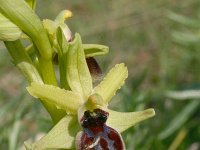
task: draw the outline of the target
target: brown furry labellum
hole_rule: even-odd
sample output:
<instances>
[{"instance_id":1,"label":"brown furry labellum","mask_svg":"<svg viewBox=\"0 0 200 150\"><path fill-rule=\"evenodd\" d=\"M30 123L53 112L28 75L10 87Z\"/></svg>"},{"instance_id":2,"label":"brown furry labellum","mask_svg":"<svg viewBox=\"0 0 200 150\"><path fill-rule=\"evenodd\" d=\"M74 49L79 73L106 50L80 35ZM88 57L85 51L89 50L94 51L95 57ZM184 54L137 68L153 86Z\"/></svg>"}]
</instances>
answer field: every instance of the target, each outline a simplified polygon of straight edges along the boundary
<instances>
[{"instance_id":1,"label":"brown furry labellum","mask_svg":"<svg viewBox=\"0 0 200 150\"><path fill-rule=\"evenodd\" d=\"M109 113L103 110L99 109L95 109L93 112L87 111L85 111L84 115L81 119L81 126L83 127L83 131L78 134L76 142L77 150L125 150L124 144L120 134L114 129L106 125L106 121L108 117Z\"/></svg>"}]
</instances>

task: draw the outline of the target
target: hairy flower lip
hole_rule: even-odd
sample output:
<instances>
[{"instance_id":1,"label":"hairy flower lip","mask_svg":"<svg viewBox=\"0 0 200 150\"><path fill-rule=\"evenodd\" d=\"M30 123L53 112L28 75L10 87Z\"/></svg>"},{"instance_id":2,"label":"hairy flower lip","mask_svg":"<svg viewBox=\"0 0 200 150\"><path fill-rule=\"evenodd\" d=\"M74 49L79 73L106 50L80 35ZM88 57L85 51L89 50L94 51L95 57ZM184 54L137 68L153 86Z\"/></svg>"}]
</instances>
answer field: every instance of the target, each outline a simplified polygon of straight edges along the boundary
<instances>
[{"instance_id":1,"label":"hairy flower lip","mask_svg":"<svg viewBox=\"0 0 200 150\"><path fill-rule=\"evenodd\" d=\"M34 147L33 150L43 150L51 148L64 149L71 149L75 148L75 141L76 136L81 130L78 120L76 116L67 115L67 116L62 119L50 130L48 134L41 138L40 140L35 142L32 146ZM112 113L116 111L113 111L109 110L110 115L109 116L107 121L107 125L115 129L120 133L142 121L149 118L154 116L156 114L155 113L154 109L147 109L147 110L136 112L123 113L121 114L124 118L125 115L124 121L122 117L120 120L122 121L119 121L119 116L120 112L116 112L117 114L117 118L112 119ZM125 124L130 120L132 121L128 126L122 124L125 123ZM121 124L120 128L119 128L117 123L121 123ZM133 119L136 118L136 120Z\"/></svg>"}]
</instances>

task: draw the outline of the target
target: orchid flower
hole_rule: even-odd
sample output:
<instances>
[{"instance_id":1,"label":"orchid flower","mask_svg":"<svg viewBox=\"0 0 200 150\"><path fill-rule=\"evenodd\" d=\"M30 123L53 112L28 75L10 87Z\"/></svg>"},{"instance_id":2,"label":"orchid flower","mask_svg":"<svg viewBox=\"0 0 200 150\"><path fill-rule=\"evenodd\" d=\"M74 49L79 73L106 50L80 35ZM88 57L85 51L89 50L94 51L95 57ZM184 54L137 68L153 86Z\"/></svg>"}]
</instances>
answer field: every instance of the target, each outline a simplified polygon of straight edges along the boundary
<instances>
[{"instance_id":1,"label":"orchid flower","mask_svg":"<svg viewBox=\"0 0 200 150\"><path fill-rule=\"evenodd\" d=\"M141 121L154 116L155 113L153 109L148 109L143 111L135 112L119 112L109 109L108 105L111 99L115 94L118 89L124 84L124 82L128 75L128 71L126 66L123 63L115 65L104 78L96 87L93 87L92 80L86 61L84 51L82 44L80 35L76 33L75 38L72 42L69 42L66 60L67 60L66 73L69 86L69 90L64 89L51 85L44 84L33 82L27 89L32 96L36 98L40 98L40 100L48 102L55 105L58 108L66 111L67 115L56 124L47 135L42 138L38 141L33 144L32 149L37 150L47 149L51 148L60 149L71 149L75 148L75 140L77 133L81 130L80 123L80 119L83 115L86 110L93 110L97 108L101 108L109 113L109 116L106 124L121 133L122 132Z\"/></svg>"}]
</instances>

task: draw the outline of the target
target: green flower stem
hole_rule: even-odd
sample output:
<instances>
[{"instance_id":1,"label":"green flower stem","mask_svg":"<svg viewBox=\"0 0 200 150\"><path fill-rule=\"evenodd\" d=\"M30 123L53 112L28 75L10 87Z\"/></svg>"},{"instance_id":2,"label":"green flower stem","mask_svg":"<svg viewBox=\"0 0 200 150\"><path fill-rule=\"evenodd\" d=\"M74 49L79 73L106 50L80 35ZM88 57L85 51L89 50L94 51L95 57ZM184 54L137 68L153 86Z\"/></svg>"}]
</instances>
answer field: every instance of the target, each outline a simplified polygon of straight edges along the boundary
<instances>
[{"instance_id":1,"label":"green flower stem","mask_svg":"<svg viewBox=\"0 0 200 150\"><path fill-rule=\"evenodd\" d=\"M39 18L34 12L28 4L23 0L0 0L0 12L2 13L14 23L32 39L39 51L41 56L46 59L51 59L52 57L52 48L49 41L47 34Z\"/></svg>"},{"instance_id":2,"label":"green flower stem","mask_svg":"<svg viewBox=\"0 0 200 150\"><path fill-rule=\"evenodd\" d=\"M37 70L32 63L32 61L26 51L24 47L20 41L21 40L16 40L18 41L7 42L9 41L5 42L4 43L8 50L10 54L13 59L14 63L20 70L24 76L25 76L29 83L34 82L38 82L43 83L43 82Z\"/></svg>"},{"instance_id":3,"label":"green flower stem","mask_svg":"<svg viewBox=\"0 0 200 150\"><path fill-rule=\"evenodd\" d=\"M51 59L52 59L52 48L49 41L47 34L39 18L34 12L28 4L23 0L0 0L0 12L2 13L14 23L23 31L29 36L30 36L33 42L36 46L38 51L39 51L39 67L42 78L44 82L44 83L48 84L57 85L57 83L56 78ZM59 110L54 106L45 101L43 104L44 106L50 114L54 122L55 123L61 119L65 114L65 112ZM19 69L27 75L29 80L32 80L32 78L29 78L31 74L29 68L28 71L26 66L26 71L24 71L24 68ZM18 50L15 52L20 55L19 52L17 53ZM13 55L15 54L13 51ZM17 55L14 56L17 57Z\"/></svg>"},{"instance_id":4,"label":"green flower stem","mask_svg":"<svg viewBox=\"0 0 200 150\"><path fill-rule=\"evenodd\" d=\"M39 18L24 0L19 0L15 1L13 0L9 0L3 1L5 0L0 0L0 11L7 17L22 29L26 34L30 36L37 48L36 48L39 52L39 59L40 69L43 81L47 84L57 85L57 83L53 66L51 59L52 59L52 48L49 41L47 34Z\"/></svg>"},{"instance_id":5,"label":"green flower stem","mask_svg":"<svg viewBox=\"0 0 200 150\"><path fill-rule=\"evenodd\" d=\"M16 40L18 41L8 42L4 42L9 52L12 57L15 64L26 78L28 80L29 84L32 82L38 82L43 83L42 79L40 75L34 65L33 65L31 60L20 40ZM51 62L51 60L48 64L46 60L45 62L44 59L40 59L40 67L44 68L45 69L41 69L42 74L46 76L43 77L44 82L48 84L58 85L57 84L57 83L54 77L55 77L53 70L53 66ZM42 103L51 116L54 123L57 123L62 117L66 115L65 111L59 110L53 105L45 101L42 101Z\"/></svg>"},{"instance_id":6,"label":"green flower stem","mask_svg":"<svg viewBox=\"0 0 200 150\"><path fill-rule=\"evenodd\" d=\"M33 63L32 62L30 58L26 52L25 48L24 47L20 41L21 40L19 40L10 42L9 41L5 42L4 43L9 52L12 57L14 62L16 65L21 62L25 61L29 63Z\"/></svg>"},{"instance_id":7,"label":"green flower stem","mask_svg":"<svg viewBox=\"0 0 200 150\"><path fill-rule=\"evenodd\" d=\"M45 84L48 84L57 86L57 81L55 77L55 73L53 67L52 61L50 60L46 60L42 58L39 58L39 68L42 75L43 80ZM60 119L66 115L66 112L60 109L58 109L55 107L56 106L45 101L42 101L42 103L51 116L54 123L57 123Z\"/></svg>"},{"instance_id":8,"label":"green flower stem","mask_svg":"<svg viewBox=\"0 0 200 150\"><path fill-rule=\"evenodd\" d=\"M56 79L54 70L53 65L51 60L47 60L41 57L39 57L39 69L41 73L42 77L42 78L45 84L48 84L57 86L57 81Z\"/></svg>"}]
</instances>

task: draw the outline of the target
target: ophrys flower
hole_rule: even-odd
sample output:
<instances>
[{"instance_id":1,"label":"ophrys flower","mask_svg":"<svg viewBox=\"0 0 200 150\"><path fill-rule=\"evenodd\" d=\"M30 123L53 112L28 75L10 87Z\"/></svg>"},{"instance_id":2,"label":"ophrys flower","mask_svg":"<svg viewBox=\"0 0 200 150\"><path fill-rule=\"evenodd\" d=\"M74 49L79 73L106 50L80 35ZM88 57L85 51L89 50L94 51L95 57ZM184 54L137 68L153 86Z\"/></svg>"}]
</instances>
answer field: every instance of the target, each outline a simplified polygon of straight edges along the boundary
<instances>
[{"instance_id":1,"label":"ophrys flower","mask_svg":"<svg viewBox=\"0 0 200 150\"><path fill-rule=\"evenodd\" d=\"M69 84L69 89L62 89L55 86L38 83L33 83L27 88L30 94L35 97L53 104L58 108L66 111L66 116L57 123L49 133L40 140L33 144L33 149L38 150L46 149L51 148L61 149L62 148L67 149L71 149L75 147L75 138L78 132L82 130L80 123L82 126L81 119L86 111L102 110L109 113L108 119L106 122L106 126L120 133L139 122L155 115L154 109L148 109L143 111L137 112L130 112L126 113L118 112L108 109L108 104L117 91L123 84L128 75L128 70L123 63L119 64L112 68L102 81L97 86L93 88L92 80L86 61L83 45L80 37L77 33L73 41L68 43L68 49L66 53L66 59L67 63L66 70L67 83Z\"/></svg>"}]
</instances>

